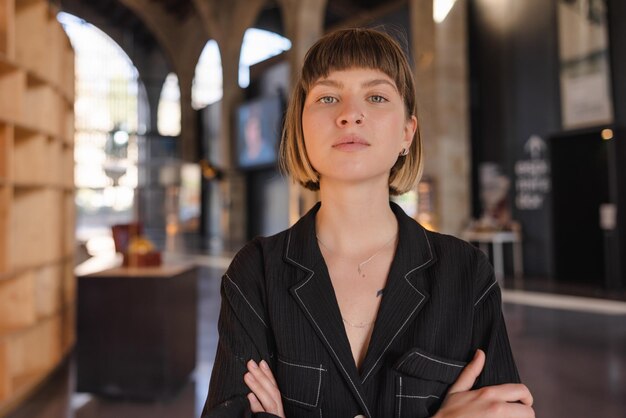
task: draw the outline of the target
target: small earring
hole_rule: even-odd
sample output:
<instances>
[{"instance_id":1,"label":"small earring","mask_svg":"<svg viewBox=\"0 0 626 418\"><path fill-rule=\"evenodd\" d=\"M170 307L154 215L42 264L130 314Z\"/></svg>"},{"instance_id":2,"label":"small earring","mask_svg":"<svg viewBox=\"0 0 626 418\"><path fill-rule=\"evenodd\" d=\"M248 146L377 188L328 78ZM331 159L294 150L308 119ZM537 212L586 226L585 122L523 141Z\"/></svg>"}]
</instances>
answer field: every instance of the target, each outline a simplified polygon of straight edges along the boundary
<instances>
[{"instance_id":1,"label":"small earring","mask_svg":"<svg viewBox=\"0 0 626 418\"><path fill-rule=\"evenodd\" d=\"M409 155L408 154L409 151L408 148L403 148L400 154L398 155L403 156Z\"/></svg>"}]
</instances>

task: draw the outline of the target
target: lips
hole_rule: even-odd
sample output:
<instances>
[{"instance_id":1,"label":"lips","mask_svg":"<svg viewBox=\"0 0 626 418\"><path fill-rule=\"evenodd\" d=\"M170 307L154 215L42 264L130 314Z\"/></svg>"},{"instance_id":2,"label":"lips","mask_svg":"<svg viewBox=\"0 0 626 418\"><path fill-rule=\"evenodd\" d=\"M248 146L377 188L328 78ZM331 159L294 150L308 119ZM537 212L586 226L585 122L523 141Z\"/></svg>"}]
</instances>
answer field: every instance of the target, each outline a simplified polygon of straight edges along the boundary
<instances>
[{"instance_id":1,"label":"lips","mask_svg":"<svg viewBox=\"0 0 626 418\"><path fill-rule=\"evenodd\" d=\"M347 135L340 138L333 144L333 148L346 149L359 149L369 147L370 144L364 139L356 135Z\"/></svg>"}]
</instances>

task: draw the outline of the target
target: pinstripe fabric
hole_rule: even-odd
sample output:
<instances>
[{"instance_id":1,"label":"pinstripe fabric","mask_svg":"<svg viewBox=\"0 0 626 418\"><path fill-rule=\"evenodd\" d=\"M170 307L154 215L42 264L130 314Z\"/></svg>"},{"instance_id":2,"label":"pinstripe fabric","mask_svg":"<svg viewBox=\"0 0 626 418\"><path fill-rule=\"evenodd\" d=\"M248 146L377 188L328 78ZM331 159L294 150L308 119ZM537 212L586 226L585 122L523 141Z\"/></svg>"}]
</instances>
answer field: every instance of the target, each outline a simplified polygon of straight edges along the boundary
<instances>
[{"instance_id":1,"label":"pinstripe fabric","mask_svg":"<svg viewBox=\"0 0 626 418\"><path fill-rule=\"evenodd\" d=\"M356 368L327 269L315 238L315 217L320 203L290 229L271 237L254 239L237 254L222 281L222 306L218 327L220 339L203 417L238 417L250 415L245 397L248 391L243 381L246 361L265 359L270 364L279 384L287 417L353 417L360 414L370 417L428 417L436 412L448 389L477 348L485 350L488 358L476 387L502 383L519 382L501 311L501 295L488 260L479 250L456 238L427 231L391 203L399 223L399 240L367 353L360 370Z\"/></svg>"}]
</instances>

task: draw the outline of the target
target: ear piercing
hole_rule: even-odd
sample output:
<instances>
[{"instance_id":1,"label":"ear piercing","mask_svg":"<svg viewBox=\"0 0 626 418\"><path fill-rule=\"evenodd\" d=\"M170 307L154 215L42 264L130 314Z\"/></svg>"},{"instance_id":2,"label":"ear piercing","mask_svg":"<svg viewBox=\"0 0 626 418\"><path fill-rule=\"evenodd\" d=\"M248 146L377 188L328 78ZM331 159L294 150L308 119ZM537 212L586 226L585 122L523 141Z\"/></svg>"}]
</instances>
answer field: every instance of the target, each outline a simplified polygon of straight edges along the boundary
<instances>
[{"instance_id":1,"label":"ear piercing","mask_svg":"<svg viewBox=\"0 0 626 418\"><path fill-rule=\"evenodd\" d=\"M408 155L409 149L407 148L403 148L399 155L401 156L405 156Z\"/></svg>"}]
</instances>

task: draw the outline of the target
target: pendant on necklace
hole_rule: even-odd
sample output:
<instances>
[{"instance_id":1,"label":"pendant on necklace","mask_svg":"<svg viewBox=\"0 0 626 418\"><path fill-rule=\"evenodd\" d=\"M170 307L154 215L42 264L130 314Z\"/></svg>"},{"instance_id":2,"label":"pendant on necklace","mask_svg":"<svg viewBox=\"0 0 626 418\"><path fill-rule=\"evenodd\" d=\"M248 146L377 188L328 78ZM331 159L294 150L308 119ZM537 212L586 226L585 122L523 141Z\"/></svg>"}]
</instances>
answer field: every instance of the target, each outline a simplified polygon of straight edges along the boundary
<instances>
[{"instance_id":1,"label":"pendant on necklace","mask_svg":"<svg viewBox=\"0 0 626 418\"><path fill-rule=\"evenodd\" d=\"M367 277L366 276L363 272L361 268L361 264L360 263L357 267L358 272L359 276L361 276L363 278Z\"/></svg>"}]
</instances>

